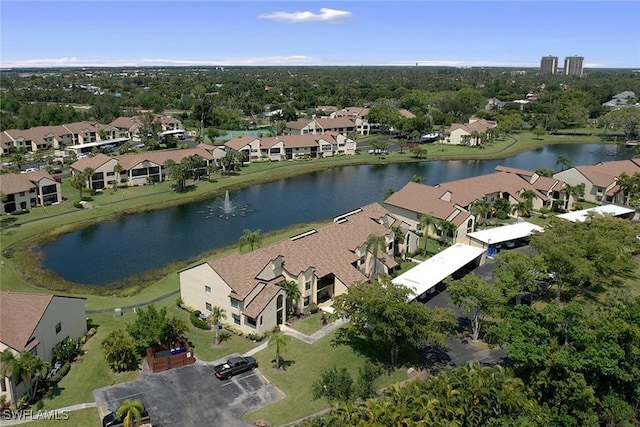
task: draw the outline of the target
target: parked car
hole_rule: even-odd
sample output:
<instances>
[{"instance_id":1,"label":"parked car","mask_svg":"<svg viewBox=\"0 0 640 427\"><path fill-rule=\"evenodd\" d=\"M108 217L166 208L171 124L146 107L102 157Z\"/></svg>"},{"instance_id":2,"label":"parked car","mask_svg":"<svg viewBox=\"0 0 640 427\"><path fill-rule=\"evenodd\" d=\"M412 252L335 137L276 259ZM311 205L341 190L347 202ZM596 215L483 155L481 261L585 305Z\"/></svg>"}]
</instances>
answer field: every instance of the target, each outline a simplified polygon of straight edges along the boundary
<instances>
[{"instance_id":1,"label":"parked car","mask_svg":"<svg viewBox=\"0 0 640 427\"><path fill-rule=\"evenodd\" d=\"M240 373L252 370L258 367L258 364L255 358L251 357L230 357L225 363L218 365L214 367L215 375L220 379L226 379L230 378L235 375Z\"/></svg>"}]
</instances>

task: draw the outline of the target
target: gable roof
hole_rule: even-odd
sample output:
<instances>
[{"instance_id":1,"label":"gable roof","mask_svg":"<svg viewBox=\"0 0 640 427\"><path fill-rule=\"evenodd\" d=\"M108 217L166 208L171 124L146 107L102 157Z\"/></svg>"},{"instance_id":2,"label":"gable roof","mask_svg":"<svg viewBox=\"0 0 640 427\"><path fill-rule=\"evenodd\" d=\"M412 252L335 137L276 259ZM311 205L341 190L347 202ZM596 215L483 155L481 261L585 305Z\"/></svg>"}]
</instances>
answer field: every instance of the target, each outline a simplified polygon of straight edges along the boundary
<instances>
[{"instance_id":1,"label":"gable roof","mask_svg":"<svg viewBox=\"0 0 640 427\"><path fill-rule=\"evenodd\" d=\"M54 296L44 294L9 292L4 291L0 293L0 342L20 352L25 351L37 345L36 341L30 343L28 342Z\"/></svg>"},{"instance_id":2,"label":"gable roof","mask_svg":"<svg viewBox=\"0 0 640 427\"><path fill-rule=\"evenodd\" d=\"M496 127L497 123L494 121L490 121L483 119L478 119L471 122L471 118L469 123L465 124L459 123L452 123L447 132L451 133L452 132L457 129L461 129L466 132L470 134L475 131L480 132L484 132L490 128Z\"/></svg>"},{"instance_id":3,"label":"gable roof","mask_svg":"<svg viewBox=\"0 0 640 427\"><path fill-rule=\"evenodd\" d=\"M389 213L377 203L363 207L359 212L348 216L344 222L334 222L318 229L308 235L298 239L286 239L245 254L233 253L224 257L206 262L231 288L233 297L243 301L257 284L271 281L258 276L268 263L280 257L284 260L284 268L292 274L297 275L310 268L314 268L316 277L322 277L331 273L348 286L356 282L369 280L352 264L360 258L354 251L363 245L370 234L387 235L392 231L377 221ZM390 267L397 265L393 259L386 259L384 263Z\"/></svg>"},{"instance_id":4,"label":"gable roof","mask_svg":"<svg viewBox=\"0 0 640 427\"><path fill-rule=\"evenodd\" d=\"M236 151L239 151L252 142L259 139L255 137L248 135L243 135L243 136L231 139L225 143L225 147L226 146Z\"/></svg>"},{"instance_id":5,"label":"gable roof","mask_svg":"<svg viewBox=\"0 0 640 427\"><path fill-rule=\"evenodd\" d=\"M31 189L37 187L36 183L45 178L47 178L53 181L55 180L49 173L44 170L39 170L32 172L24 173L4 174L0 175L0 192L6 195L29 191Z\"/></svg>"},{"instance_id":6,"label":"gable roof","mask_svg":"<svg viewBox=\"0 0 640 427\"><path fill-rule=\"evenodd\" d=\"M605 188L615 183L617 177L618 177L625 171L629 176L640 171L640 165L637 164L638 158L631 160L623 160L606 162L602 162L592 166L577 166L574 168L584 176L594 185Z\"/></svg>"},{"instance_id":7,"label":"gable roof","mask_svg":"<svg viewBox=\"0 0 640 427\"><path fill-rule=\"evenodd\" d=\"M409 182L400 190L395 192L384 201L385 204L402 208L407 210L425 215L429 215L442 220L447 219L462 209L451 202L441 199L444 190L431 186L413 182Z\"/></svg>"},{"instance_id":8,"label":"gable roof","mask_svg":"<svg viewBox=\"0 0 640 427\"><path fill-rule=\"evenodd\" d=\"M74 169L83 172L86 168L97 169L103 165L114 158L101 153L100 153L92 157L86 157L76 161L70 167Z\"/></svg>"}]
</instances>

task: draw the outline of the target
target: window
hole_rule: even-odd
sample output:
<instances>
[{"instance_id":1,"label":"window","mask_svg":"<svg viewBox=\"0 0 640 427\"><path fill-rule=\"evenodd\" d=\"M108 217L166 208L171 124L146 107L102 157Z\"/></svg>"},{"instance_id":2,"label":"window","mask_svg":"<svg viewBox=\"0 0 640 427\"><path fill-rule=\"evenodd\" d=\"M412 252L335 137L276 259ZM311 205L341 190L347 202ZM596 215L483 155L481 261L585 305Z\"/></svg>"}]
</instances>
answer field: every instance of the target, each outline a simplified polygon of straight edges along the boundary
<instances>
[{"instance_id":1,"label":"window","mask_svg":"<svg viewBox=\"0 0 640 427\"><path fill-rule=\"evenodd\" d=\"M232 314L232 317L235 324L240 325L241 323L240 315L236 314Z\"/></svg>"},{"instance_id":2,"label":"window","mask_svg":"<svg viewBox=\"0 0 640 427\"><path fill-rule=\"evenodd\" d=\"M5 378L0 378L0 391L2 392L6 392L7 390Z\"/></svg>"},{"instance_id":3,"label":"window","mask_svg":"<svg viewBox=\"0 0 640 427\"><path fill-rule=\"evenodd\" d=\"M262 327L263 323L263 316L260 316L259 321L259 323Z\"/></svg>"},{"instance_id":4,"label":"window","mask_svg":"<svg viewBox=\"0 0 640 427\"><path fill-rule=\"evenodd\" d=\"M212 307L211 303L207 302L205 304L205 309L210 312L212 311Z\"/></svg>"},{"instance_id":5,"label":"window","mask_svg":"<svg viewBox=\"0 0 640 427\"><path fill-rule=\"evenodd\" d=\"M255 328L256 326L256 320L252 318L245 316L245 324L249 325L250 326Z\"/></svg>"},{"instance_id":6,"label":"window","mask_svg":"<svg viewBox=\"0 0 640 427\"><path fill-rule=\"evenodd\" d=\"M309 296L308 296L304 298L303 303L304 307L305 307L309 306L311 297Z\"/></svg>"},{"instance_id":7,"label":"window","mask_svg":"<svg viewBox=\"0 0 640 427\"><path fill-rule=\"evenodd\" d=\"M61 322L58 322L55 326L55 330L56 334L60 333L62 328L61 327Z\"/></svg>"},{"instance_id":8,"label":"window","mask_svg":"<svg viewBox=\"0 0 640 427\"><path fill-rule=\"evenodd\" d=\"M277 309L281 309L283 307L283 303L284 299L283 295L279 295L277 299Z\"/></svg>"},{"instance_id":9,"label":"window","mask_svg":"<svg viewBox=\"0 0 640 427\"><path fill-rule=\"evenodd\" d=\"M205 294L211 294L211 290L212 291L210 286L206 285L205 286Z\"/></svg>"},{"instance_id":10,"label":"window","mask_svg":"<svg viewBox=\"0 0 640 427\"><path fill-rule=\"evenodd\" d=\"M307 280L305 284L305 291L306 291L310 290L312 285L312 281L311 280Z\"/></svg>"},{"instance_id":11,"label":"window","mask_svg":"<svg viewBox=\"0 0 640 427\"><path fill-rule=\"evenodd\" d=\"M116 174L113 172L107 172L106 176L107 175L109 177L113 176Z\"/></svg>"},{"instance_id":12,"label":"window","mask_svg":"<svg viewBox=\"0 0 640 427\"><path fill-rule=\"evenodd\" d=\"M239 301L233 298L231 298L231 306L234 308L238 308L239 306Z\"/></svg>"}]
</instances>

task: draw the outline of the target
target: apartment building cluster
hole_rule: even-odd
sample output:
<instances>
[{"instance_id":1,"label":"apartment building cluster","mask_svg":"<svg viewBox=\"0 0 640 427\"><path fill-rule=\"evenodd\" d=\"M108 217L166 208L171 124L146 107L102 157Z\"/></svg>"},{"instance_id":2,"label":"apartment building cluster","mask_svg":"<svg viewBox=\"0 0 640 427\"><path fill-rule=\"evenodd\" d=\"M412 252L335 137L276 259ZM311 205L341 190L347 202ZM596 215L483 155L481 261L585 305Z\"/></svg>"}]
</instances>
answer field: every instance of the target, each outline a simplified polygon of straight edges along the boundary
<instances>
[{"instance_id":1,"label":"apartment building cluster","mask_svg":"<svg viewBox=\"0 0 640 427\"><path fill-rule=\"evenodd\" d=\"M572 168L550 177L543 177L532 171L500 166L493 173L431 186L412 182L390 196L381 204L375 203L337 217L328 225L247 253L235 253L188 268L179 273L182 301L207 315L216 305L229 313L232 324L245 333L261 334L286 321L286 293L278 284L284 280L296 282L302 298L294 302L296 310L304 310L311 304L322 304L345 292L355 283L369 280L375 272L388 274L397 267L394 256L415 251L421 244L423 230L431 238L439 238L458 246L469 245L486 249L473 235L479 225L472 205L479 201L492 202L499 198L506 199L511 206L521 202L530 194L536 195L531 201L535 210L554 205L567 210L572 206L574 194L570 192L563 178L576 184L584 183L586 188L585 200L619 203L624 196L614 181L624 172L628 174L640 173L640 158ZM421 229L421 220L425 215L452 224L453 230L447 231L433 223L426 231ZM385 250L375 251L366 244L371 234L384 236ZM398 240L394 230L402 230L403 240ZM479 257L476 250L472 258Z\"/></svg>"},{"instance_id":2,"label":"apartment building cluster","mask_svg":"<svg viewBox=\"0 0 640 427\"><path fill-rule=\"evenodd\" d=\"M578 56L569 56L565 58L564 64L563 75L583 77L583 67L584 57ZM559 74L558 61L558 56L546 56L541 58L540 74L552 75Z\"/></svg>"}]
</instances>

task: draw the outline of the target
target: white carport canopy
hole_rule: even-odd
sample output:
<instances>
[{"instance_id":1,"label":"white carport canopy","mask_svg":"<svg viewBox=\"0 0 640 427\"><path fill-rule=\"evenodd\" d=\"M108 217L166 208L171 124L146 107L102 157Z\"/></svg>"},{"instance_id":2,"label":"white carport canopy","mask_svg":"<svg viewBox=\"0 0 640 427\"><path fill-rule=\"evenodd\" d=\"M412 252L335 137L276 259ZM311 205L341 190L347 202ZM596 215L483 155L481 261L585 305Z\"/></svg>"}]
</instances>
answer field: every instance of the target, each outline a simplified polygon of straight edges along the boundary
<instances>
[{"instance_id":1,"label":"white carport canopy","mask_svg":"<svg viewBox=\"0 0 640 427\"><path fill-rule=\"evenodd\" d=\"M414 294L412 300L434 287L443 280L483 254L485 249L470 246L458 243L421 263L391 281L397 285L402 285L408 287L413 290Z\"/></svg>"},{"instance_id":2,"label":"white carport canopy","mask_svg":"<svg viewBox=\"0 0 640 427\"><path fill-rule=\"evenodd\" d=\"M558 215L558 217L572 222L582 222L586 220L589 216L589 214L619 216L626 215L634 212L634 210L632 209L610 204L608 205L600 206L592 208L570 212L564 214Z\"/></svg>"},{"instance_id":3,"label":"white carport canopy","mask_svg":"<svg viewBox=\"0 0 640 427\"><path fill-rule=\"evenodd\" d=\"M534 232L542 232L543 228L528 222L523 222L515 224L488 229L466 234L469 238L480 242L484 245L495 244L518 239L530 236Z\"/></svg>"}]
</instances>

